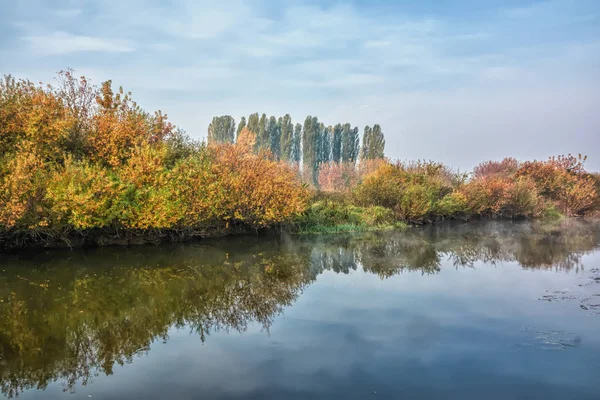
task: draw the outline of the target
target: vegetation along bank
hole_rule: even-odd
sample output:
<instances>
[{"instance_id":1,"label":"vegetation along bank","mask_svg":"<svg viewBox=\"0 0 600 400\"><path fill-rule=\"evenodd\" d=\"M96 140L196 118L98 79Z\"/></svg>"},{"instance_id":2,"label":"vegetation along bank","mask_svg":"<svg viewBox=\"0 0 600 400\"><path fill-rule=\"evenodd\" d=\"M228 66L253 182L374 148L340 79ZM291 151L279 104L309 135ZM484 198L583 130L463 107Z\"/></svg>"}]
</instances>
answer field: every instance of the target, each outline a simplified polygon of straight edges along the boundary
<instances>
[{"instance_id":1,"label":"vegetation along bank","mask_svg":"<svg viewBox=\"0 0 600 400\"><path fill-rule=\"evenodd\" d=\"M442 219L501 218L528 218L597 215L600 209L600 177L585 170L585 156L559 156L543 161L520 161L510 158L480 163L470 174L456 172L443 164L427 161L401 162L384 158L385 138L380 125L367 126L361 131L347 122L328 126L312 115L296 125L288 114L281 117L253 114L237 123L232 116L216 116L208 127L207 142L196 142L174 126L161 111L150 113L142 110L122 88L114 90L110 80L97 87L84 77L76 78L70 70L59 73L55 84L45 86L7 76L0 80L0 249L55 246L125 244L263 231L273 229L310 233L381 229L432 222Z\"/></svg>"}]
</instances>

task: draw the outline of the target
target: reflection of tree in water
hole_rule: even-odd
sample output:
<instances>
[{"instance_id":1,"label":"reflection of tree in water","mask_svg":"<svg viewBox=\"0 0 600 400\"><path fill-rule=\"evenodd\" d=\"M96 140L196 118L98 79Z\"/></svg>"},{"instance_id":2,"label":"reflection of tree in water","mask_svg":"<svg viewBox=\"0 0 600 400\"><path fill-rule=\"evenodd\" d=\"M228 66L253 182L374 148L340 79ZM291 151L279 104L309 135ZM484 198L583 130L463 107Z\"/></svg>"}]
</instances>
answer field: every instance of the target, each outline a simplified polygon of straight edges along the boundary
<instances>
[{"instance_id":1,"label":"reflection of tree in water","mask_svg":"<svg viewBox=\"0 0 600 400\"><path fill-rule=\"evenodd\" d=\"M61 381L68 390L78 382L85 383L96 374L111 374L115 363L129 363L136 355L146 353L155 340L167 340L169 327L191 327L203 341L212 332L220 330L244 331L250 323L257 323L267 330L275 317L294 302L304 288L325 270L347 274L361 266L365 271L386 278L407 271L420 271L424 274L436 273L448 261L456 267L471 267L477 262L493 263L515 261L525 268L552 268L566 270L581 267L581 256L595 248L600 241L600 231L595 224L572 221L555 224L489 222L462 224L442 224L403 231L316 237L278 241L261 238L235 239L178 246L146 247L130 249L102 249L89 252L53 253L31 259L17 258L4 262L0 276L0 384L4 395L13 396L28 388L44 388L52 381Z\"/></svg>"},{"instance_id":2,"label":"reflection of tree in water","mask_svg":"<svg viewBox=\"0 0 600 400\"><path fill-rule=\"evenodd\" d=\"M308 259L293 252L284 252L280 246L263 246L234 251L238 246L217 247L187 246L181 252L174 248L169 252L145 248L135 255L116 250L95 251L91 254L78 253L70 259L58 256L55 260L48 260L39 267L15 264L4 266L0 283L0 379L4 395L13 396L28 388L44 388L52 381L62 381L68 390L78 382L86 383L95 373L111 374L114 364L130 363L135 355L147 352L153 340L167 340L169 327L191 327L203 341L210 332L221 330L244 331L251 320L268 329L274 316L293 302L312 278L307 272Z\"/></svg>"},{"instance_id":3,"label":"reflection of tree in water","mask_svg":"<svg viewBox=\"0 0 600 400\"><path fill-rule=\"evenodd\" d=\"M408 229L401 232L380 232L344 237L333 236L319 239L313 244L313 262L318 261L319 270L332 270L345 273L361 264L365 272L373 273L383 278L387 278L405 271L420 271L424 274L437 273L447 258L454 267L473 267L476 262L480 262L495 265L501 262L516 262L525 268L554 268L558 270L568 270L581 267L581 256L595 248L600 239L600 230L597 223L577 221L566 221L552 224L485 221L487 222L448 223ZM339 266L343 254L348 261L346 268Z\"/></svg>"}]
</instances>

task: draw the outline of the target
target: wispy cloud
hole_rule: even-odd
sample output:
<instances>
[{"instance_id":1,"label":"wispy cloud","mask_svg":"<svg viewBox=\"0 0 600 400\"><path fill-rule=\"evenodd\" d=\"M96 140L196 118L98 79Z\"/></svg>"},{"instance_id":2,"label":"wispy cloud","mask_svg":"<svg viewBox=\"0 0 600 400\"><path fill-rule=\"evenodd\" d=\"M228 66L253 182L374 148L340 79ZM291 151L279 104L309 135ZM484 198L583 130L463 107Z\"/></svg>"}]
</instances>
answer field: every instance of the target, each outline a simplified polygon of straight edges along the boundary
<instances>
[{"instance_id":1,"label":"wispy cloud","mask_svg":"<svg viewBox=\"0 0 600 400\"><path fill-rule=\"evenodd\" d=\"M51 14L61 18L73 18L78 16L82 14L82 9L78 8L67 8L65 9L61 9L51 10L50 13Z\"/></svg>"},{"instance_id":2,"label":"wispy cloud","mask_svg":"<svg viewBox=\"0 0 600 400\"><path fill-rule=\"evenodd\" d=\"M429 2L338 2L250 0L197 1L91 0L78 4L76 8L56 8L38 0L13 2L0 17L0 70L21 74L33 79L47 79L53 72L69 66L97 80L110 79L132 91L144 107L163 109L194 136L202 136L213 114L232 113L235 117L257 111L275 114L289 112L298 121L308 114L321 115L327 124L346 119L357 126L381 121L388 137L388 154L401 158L444 156L431 150L431 142L450 142L444 149L467 146L461 135L482 136L477 146L471 136L469 150L476 156L506 149L487 148L509 127L520 140L542 142L547 134L554 138L547 150L558 149L561 134L585 142L585 130L600 125L599 118L589 105L600 99L592 89L577 97L572 88L599 88L597 66L600 62L597 0L569 0L529 1L526 7L503 9L484 1L474 9L470 0L456 0L452 9ZM449 155L446 161L460 166L467 158ZM572 123L579 135L569 135L568 122ZM538 159L548 154L534 154Z\"/></svg>"},{"instance_id":3,"label":"wispy cloud","mask_svg":"<svg viewBox=\"0 0 600 400\"><path fill-rule=\"evenodd\" d=\"M43 54L50 55L62 55L81 52L95 52L118 53L124 53L133 52L134 48L130 42L122 40L101 38L81 35L74 35L64 32L55 32L47 35L25 36L23 39L30 45L33 51Z\"/></svg>"}]
</instances>

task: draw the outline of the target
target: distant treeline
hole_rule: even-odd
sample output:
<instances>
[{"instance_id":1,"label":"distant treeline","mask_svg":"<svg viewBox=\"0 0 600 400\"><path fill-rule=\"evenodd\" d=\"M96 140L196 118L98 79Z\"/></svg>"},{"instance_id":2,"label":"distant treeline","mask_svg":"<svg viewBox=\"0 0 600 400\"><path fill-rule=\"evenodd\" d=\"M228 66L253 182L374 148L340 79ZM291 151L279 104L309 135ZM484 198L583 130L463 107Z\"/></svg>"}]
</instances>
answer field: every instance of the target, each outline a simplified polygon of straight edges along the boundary
<instances>
[{"instance_id":1,"label":"distant treeline","mask_svg":"<svg viewBox=\"0 0 600 400\"><path fill-rule=\"evenodd\" d=\"M384 135L380 125L365 126L362 137L362 146L360 145L359 128L348 123L327 126L316 117L312 116L306 116L303 126L299 123L294 124L289 114L278 118L274 116L269 117L265 114L254 113L247 118L242 116L236 130L236 121L232 116L228 115L214 117L208 128L207 138L209 143L234 143L245 128L256 136L254 151L258 152L268 150L278 160L297 164L302 161L304 168L310 171L313 183L318 184L318 172L320 164L335 163L350 163L355 164L358 159L365 160L380 159L384 157L385 141Z\"/></svg>"}]
</instances>

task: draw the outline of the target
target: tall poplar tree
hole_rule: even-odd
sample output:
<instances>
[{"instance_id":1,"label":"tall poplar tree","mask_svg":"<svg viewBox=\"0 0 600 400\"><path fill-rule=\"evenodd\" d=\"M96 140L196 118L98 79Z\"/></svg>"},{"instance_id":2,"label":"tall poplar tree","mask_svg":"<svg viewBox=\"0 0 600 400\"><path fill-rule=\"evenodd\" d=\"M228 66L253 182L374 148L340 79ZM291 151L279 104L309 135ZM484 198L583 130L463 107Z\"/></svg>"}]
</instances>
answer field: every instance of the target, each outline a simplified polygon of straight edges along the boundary
<instances>
[{"instance_id":1,"label":"tall poplar tree","mask_svg":"<svg viewBox=\"0 0 600 400\"><path fill-rule=\"evenodd\" d=\"M273 115L269 119L267 126L267 130L269 135L269 145L271 152L276 160L280 159L281 155L281 133L280 126L277 120Z\"/></svg>"},{"instance_id":2,"label":"tall poplar tree","mask_svg":"<svg viewBox=\"0 0 600 400\"><path fill-rule=\"evenodd\" d=\"M321 134L321 143L322 141L321 150L321 158L320 163L327 163L331 161L332 136L333 132L333 127L329 126L330 127L323 127Z\"/></svg>"},{"instance_id":3,"label":"tall poplar tree","mask_svg":"<svg viewBox=\"0 0 600 400\"><path fill-rule=\"evenodd\" d=\"M368 153L369 155L369 159L379 159L384 158L385 145L385 141L384 134L379 124L375 124L372 129L370 142L369 145L369 149Z\"/></svg>"},{"instance_id":4,"label":"tall poplar tree","mask_svg":"<svg viewBox=\"0 0 600 400\"><path fill-rule=\"evenodd\" d=\"M359 133L359 129L358 127L354 127L350 132L349 143L350 146L349 159L350 162L354 163L357 161L359 154L359 150L360 146L359 141L360 140Z\"/></svg>"},{"instance_id":5,"label":"tall poplar tree","mask_svg":"<svg viewBox=\"0 0 600 400\"><path fill-rule=\"evenodd\" d=\"M208 127L207 139L208 143L227 143L225 142L233 143L235 136L235 121L233 117L228 115L223 115L225 116L214 117L212 121Z\"/></svg>"},{"instance_id":6,"label":"tall poplar tree","mask_svg":"<svg viewBox=\"0 0 600 400\"><path fill-rule=\"evenodd\" d=\"M315 184L317 181L319 156L318 152L319 134L318 135L319 127L318 117L307 116L304 123L302 143L303 157L303 167L311 172L312 179Z\"/></svg>"},{"instance_id":7,"label":"tall poplar tree","mask_svg":"<svg viewBox=\"0 0 600 400\"><path fill-rule=\"evenodd\" d=\"M302 125L299 123L297 123L294 128L293 140L292 145L292 153L291 160L295 163L299 163L302 158Z\"/></svg>"},{"instance_id":8,"label":"tall poplar tree","mask_svg":"<svg viewBox=\"0 0 600 400\"><path fill-rule=\"evenodd\" d=\"M294 127L290 115L286 114L283 118L279 117L279 124L281 132L281 159L285 161L291 161L293 158L292 151L293 145L294 131Z\"/></svg>"},{"instance_id":9,"label":"tall poplar tree","mask_svg":"<svg viewBox=\"0 0 600 400\"><path fill-rule=\"evenodd\" d=\"M370 155L369 153L371 146L372 136L373 130L370 126L366 125L364 129L362 140L362 144L361 148L360 157L361 160L365 160L370 159Z\"/></svg>"},{"instance_id":10,"label":"tall poplar tree","mask_svg":"<svg viewBox=\"0 0 600 400\"><path fill-rule=\"evenodd\" d=\"M237 131L236 134L236 138L239 137L240 132L242 131L245 126L246 128L246 119L245 117L241 117L240 122L238 125Z\"/></svg>"},{"instance_id":11,"label":"tall poplar tree","mask_svg":"<svg viewBox=\"0 0 600 400\"><path fill-rule=\"evenodd\" d=\"M342 124L338 124L333 128L332 143L332 161L338 164L341 160L342 148Z\"/></svg>"},{"instance_id":12,"label":"tall poplar tree","mask_svg":"<svg viewBox=\"0 0 600 400\"><path fill-rule=\"evenodd\" d=\"M270 137L268 129L267 131L267 126L268 122L267 117L265 113L263 113L260 118L258 125L258 130L256 142L256 147L258 151L270 148Z\"/></svg>"},{"instance_id":13,"label":"tall poplar tree","mask_svg":"<svg viewBox=\"0 0 600 400\"><path fill-rule=\"evenodd\" d=\"M345 123L342 127L342 134L341 157L341 162L349 162L352 150L350 149L352 148L350 134L351 136L351 126L349 123Z\"/></svg>"},{"instance_id":14,"label":"tall poplar tree","mask_svg":"<svg viewBox=\"0 0 600 400\"><path fill-rule=\"evenodd\" d=\"M255 135L258 136L259 132L259 115L258 113L254 113L249 116L247 125L249 130Z\"/></svg>"}]
</instances>

